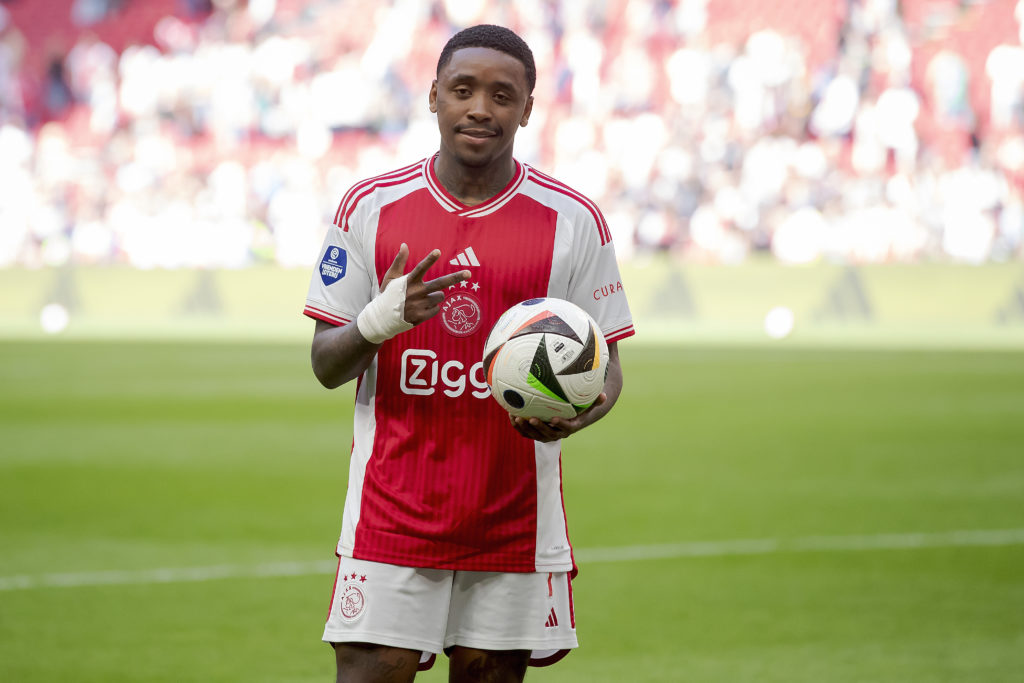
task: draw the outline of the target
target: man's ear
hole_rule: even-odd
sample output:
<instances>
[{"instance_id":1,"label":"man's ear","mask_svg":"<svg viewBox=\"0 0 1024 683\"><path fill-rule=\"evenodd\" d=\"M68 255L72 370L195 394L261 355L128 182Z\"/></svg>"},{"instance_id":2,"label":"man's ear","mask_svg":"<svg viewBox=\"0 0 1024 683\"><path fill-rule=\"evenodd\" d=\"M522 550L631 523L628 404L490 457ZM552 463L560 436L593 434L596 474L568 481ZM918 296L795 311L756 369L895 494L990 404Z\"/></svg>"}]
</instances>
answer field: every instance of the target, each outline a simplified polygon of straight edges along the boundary
<instances>
[{"instance_id":1,"label":"man's ear","mask_svg":"<svg viewBox=\"0 0 1024 683\"><path fill-rule=\"evenodd\" d=\"M524 128L528 124L529 120L531 114L534 101L534 96L529 96L525 107L524 112L519 125Z\"/></svg>"},{"instance_id":2,"label":"man's ear","mask_svg":"<svg viewBox=\"0 0 1024 683\"><path fill-rule=\"evenodd\" d=\"M429 93L429 110L433 113L437 113L437 83L436 78L432 83Z\"/></svg>"}]
</instances>

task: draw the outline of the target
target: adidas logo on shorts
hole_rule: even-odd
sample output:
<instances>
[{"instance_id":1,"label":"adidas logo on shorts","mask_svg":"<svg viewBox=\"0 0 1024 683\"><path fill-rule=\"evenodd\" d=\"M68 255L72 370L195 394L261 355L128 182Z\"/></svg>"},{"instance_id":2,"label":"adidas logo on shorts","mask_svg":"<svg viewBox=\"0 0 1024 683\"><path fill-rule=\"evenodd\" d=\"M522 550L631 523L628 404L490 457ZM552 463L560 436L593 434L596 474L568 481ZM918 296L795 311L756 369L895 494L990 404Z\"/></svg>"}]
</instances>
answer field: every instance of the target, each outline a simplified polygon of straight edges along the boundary
<instances>
[{"instance_id":1,"label":"adidas logo on shorts","mask_svg":"<svg viewBox=\"0 0 1024 683\"><path fill-rule=\"evenodd\" d=\"M556 614L554 608L552 607L548 618L545 624L545 628L549 628L558 626L558 622Z\"/></svg>"}]
</instances>

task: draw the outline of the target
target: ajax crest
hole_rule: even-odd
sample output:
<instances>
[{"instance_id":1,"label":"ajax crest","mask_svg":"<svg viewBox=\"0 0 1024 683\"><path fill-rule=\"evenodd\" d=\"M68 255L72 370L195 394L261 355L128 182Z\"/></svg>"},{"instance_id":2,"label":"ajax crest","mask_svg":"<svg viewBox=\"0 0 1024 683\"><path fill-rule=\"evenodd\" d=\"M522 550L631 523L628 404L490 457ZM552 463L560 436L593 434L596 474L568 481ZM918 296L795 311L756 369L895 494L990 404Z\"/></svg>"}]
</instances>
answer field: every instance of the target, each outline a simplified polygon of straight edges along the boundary
<instances>
[{"instance_id":1,"label":"ajax crest","mask_svg":"<svg viewBox=\"0 0 1024 683\"><path fill-rule=\"evenodd\" d=\"M328 246L319 266L320 276L324 285L329 285L333 284L344 277L347 265L347 253L345 250L335 246Z\"/></svg>"},{"instance_id":2,"label":"ajax crest","mask_svg":"<svg viewBox=\"0 0 1024 683\"><path fill-rule=\"evenodd\" d=\"M461 337L473 334L479 326L482 318L482 310L479 300L471 294L464 292L458 292L446 298L441 307L441 319L444 327L452 335Z\"/></svg>"},{"instance_id":3,"label":"ajax crest","mask_svg":"<svg viewBox=\"0 0 1024 683\"><path fill-rule=\"evenodd\" d=\"M361 589L355 585L347 585L344 589L340 602L340 610L344 618L351 621L361 615L365 606L365 597Z\"/></svg>"},{"instance_id":4,"label":"ajax crest","mask_svg":"<svg viewBox=\"0 0 1024 683\"><path fill-rule=\"evenodd\" d=\"M366 599L365 594L359 584L366 581L366 576L357 577L356 573L352 575L350 579L346 574L346 580L338 600L338 607L343 619L350 622L355 620L363 614L366 604Z\"/></svg>"}]
</instances>

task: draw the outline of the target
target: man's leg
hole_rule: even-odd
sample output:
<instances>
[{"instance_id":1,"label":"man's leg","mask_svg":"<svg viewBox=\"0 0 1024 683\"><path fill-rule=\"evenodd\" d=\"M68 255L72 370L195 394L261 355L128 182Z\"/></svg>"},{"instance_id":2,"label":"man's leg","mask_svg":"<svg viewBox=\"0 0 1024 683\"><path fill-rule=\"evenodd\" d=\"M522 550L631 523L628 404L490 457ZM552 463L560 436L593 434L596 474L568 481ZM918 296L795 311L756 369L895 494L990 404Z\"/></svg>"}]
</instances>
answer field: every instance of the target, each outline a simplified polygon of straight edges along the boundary
<instances>
[{"instance_id":1,"label":"man's leg","mask_svg":"<svg viewBox=\"0 0 1024 683\"><path fill-rule=\"evenodd\" d=\"M445 652L449 654L450 683L522 681L533 656L535 665L545 666L559 660L567 650L577 646L569 577L567 573L509 573L456 571L453 581L452 599L445 637Z\"/></svg>"},{"instance_id":2,"label":"man's leg","mask_svg":"<svg viewBox=\"0 0 1024 683\"><path fill-rule=\"evenodd\" d=\"M322 639L334 647L339 681L360 683L371 682L412 681L419 666L428 669L434 658L420 662L429 653L441 653L451 593L453 571L403 567L343 557L340 563Z\"/></svg>"},{"instance_id":3,"label":"man's leg","mask_svg":"<svg viewBox=\"0 0 1024 683\"><path fill-rule=\"evenodd\" d=\"M449 683L521 683L524 679L531 653L527 650L495 651L455 646L449 654Z\"/></svg>"},{"instance_id":4,"label":"man's leg","mask_svg":"<svg viewBox=\"0 0 1024 683\"><path fill-rule=\"evenodd\" d=\"M334 643L337 667L337 683L407 683L413 681L417 671L420 656L420 652L407 649L363 643Z\"/></svg>"}]
</instances>

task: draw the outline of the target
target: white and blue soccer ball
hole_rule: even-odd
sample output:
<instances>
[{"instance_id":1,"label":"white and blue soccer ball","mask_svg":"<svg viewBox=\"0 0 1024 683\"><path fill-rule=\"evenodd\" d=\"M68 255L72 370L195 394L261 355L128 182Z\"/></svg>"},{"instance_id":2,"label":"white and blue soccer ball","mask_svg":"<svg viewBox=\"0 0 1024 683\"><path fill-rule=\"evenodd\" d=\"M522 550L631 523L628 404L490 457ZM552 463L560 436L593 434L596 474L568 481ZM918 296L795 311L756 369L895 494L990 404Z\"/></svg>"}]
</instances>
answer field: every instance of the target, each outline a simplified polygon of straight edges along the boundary
<instances>
[{"instance_id":1,"label":"white and blue soccer ball","mask_svg":"<svg viewBox=\"0 0 1024 683\"><path fill-rule=\"evenodd\" d=\"M572 418L590 407L603 390L607 373L609 356L607 342L593 318L581 308L570 302L556 298L535 298L515 304L497 320L484 345L483 362L487 383L495 400L513 416L535 417L548 422L552 417Z\"/></svg>"}]
</instances>

